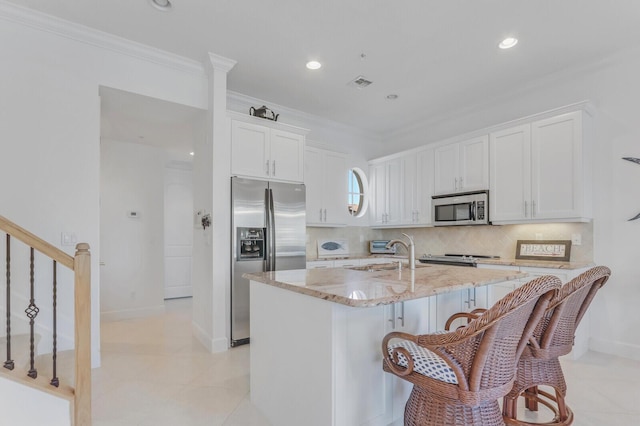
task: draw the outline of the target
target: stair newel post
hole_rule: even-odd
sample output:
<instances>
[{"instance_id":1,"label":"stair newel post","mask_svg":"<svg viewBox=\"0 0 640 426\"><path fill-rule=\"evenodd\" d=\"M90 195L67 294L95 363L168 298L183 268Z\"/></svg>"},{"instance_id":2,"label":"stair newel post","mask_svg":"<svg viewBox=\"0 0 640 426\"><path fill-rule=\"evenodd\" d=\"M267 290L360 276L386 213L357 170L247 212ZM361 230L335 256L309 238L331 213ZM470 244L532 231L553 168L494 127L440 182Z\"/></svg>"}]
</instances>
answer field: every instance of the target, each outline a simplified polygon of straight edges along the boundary
<instances>
[{"instance_id":1,"label":"stair newel post","mask_svg":"<svg viewBox=\"0 0 640 426\"><path fill-rule=\"evenodd\" d=\"M11 236L7 232L6 237L6 320L7 358L4 363L4 367L10 370L14 370L14 362L11 356L11 310L10 303L11 299L10 282L10 248Z\"/></svg>"},{"instance_id":2,"label":"stair newel post","mask_svg":"<svg viewBox=\"0 0 640 426\"><path fill-rule=\"evenodd\" d=\"M74 426L91 426L91 287L91 258L88 244L81 243L76 245L76 253L74 258L75 314L75 373Z\"/></svg>"}]
</instances>

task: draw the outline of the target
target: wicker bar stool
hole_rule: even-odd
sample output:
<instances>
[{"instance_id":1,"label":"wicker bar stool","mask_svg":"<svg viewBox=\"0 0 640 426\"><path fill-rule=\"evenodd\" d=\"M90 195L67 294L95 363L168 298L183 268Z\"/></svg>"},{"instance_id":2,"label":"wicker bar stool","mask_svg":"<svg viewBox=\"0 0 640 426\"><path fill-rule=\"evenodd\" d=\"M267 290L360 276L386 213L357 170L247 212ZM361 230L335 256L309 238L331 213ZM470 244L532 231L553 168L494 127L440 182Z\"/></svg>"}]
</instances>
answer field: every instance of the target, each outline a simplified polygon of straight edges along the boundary
<instances>
[{"instance_id":1,"label":"wicker bar stool","mask_svg":"<svg viewBox=\"0 0 640 426\"><path fill-rule=\"evenodd\" d=\"M575 331L598 290L606 283L611 273L610 269L604 266L598 266L587 271L565 284L551 301L546 313L519 359L516 380L512 389L503 399L503 412L506 424L513 425L532 425L536 424L557 425L570 425L573 421L573 414L565 401L567 387L558 357L568 354L573 347ZM517 401L520 395L524 396L526 409L537 411L539 402L549 408L554 414L554 419L546 423L532 423L517 419ZM554 388L555 396L537 388L544 385Z\"/></svg>"},{"instance_id":2,"label":"wicker bar stool","mask_svg":"<svg viewBox=\"0 0 640 426\"><path fill-rule=\"evenodd\" d=\"M384 370L412 383L413 389L405 407L404 425L505 425L497 400L509 392L515 379L516 363L534 330L561 284L560 280L553 276L544 276L531 281L503 298L492 307L464 327L451 332L415 336L407 333L393 332L384 337L382 344Z\"/></svg>"}]
</instances>

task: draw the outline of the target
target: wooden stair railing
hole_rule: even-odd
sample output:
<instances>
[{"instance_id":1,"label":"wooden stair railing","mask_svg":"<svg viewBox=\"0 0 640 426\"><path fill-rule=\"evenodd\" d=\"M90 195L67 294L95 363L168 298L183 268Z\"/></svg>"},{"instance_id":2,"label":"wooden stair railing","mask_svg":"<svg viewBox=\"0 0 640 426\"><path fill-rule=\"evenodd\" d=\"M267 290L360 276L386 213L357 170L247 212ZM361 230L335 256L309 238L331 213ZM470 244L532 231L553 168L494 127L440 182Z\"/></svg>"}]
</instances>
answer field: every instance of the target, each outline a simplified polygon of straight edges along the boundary
<instances>
[{"instance_id":1,"label":"wooden stair railing","mask_svg":"<svg viewBox=\"0 0 640 426\"><path fill-rule=\"evenodd\" d=\"M89 245L85 243L77 244L74 258L0 215L0 230L6 234L7 266L6 274L7 324L7 358L2 369L0 365L0 377L5 377L34 388L65 399L69 401L71 410L71 425L76 426L91 426L91 298L90 291L91 263ZM11 319L10 300L10 244L13 237L31 248L30 270L31 300L25 312L30 321L30 368L27 373L14 369L14 363L11 357L11 342L10 323ZM33 253L35 249L53 261L53 377L50 381L37 375L37 371L34 366L34 320L39 310L34 302L34 261ZM75 344L75 377L72 385L60 384L56 374L57 339L56 332L56 314L57 304L56 300L57 284L56 269L58 263L74 271L74 302L75 324L74 328Z\"/></svg>"}]
</instances>

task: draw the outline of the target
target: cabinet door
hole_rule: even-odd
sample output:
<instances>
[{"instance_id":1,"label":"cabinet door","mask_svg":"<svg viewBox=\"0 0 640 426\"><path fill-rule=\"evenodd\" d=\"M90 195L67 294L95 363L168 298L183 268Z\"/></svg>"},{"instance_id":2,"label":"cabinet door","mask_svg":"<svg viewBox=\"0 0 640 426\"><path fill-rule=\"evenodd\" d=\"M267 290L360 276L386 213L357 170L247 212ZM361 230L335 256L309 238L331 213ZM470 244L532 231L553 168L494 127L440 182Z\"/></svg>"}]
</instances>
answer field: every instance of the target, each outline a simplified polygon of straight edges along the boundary
<instances>
[{"instance_id":1,"label":"cabinet door","mask_svg":"<svg viewBox=\"0 0 640 426\"><path fill-rule=\"evenodd\" d=\"M384 225L386 218L386 165L383 163L378 163L370 166L369 170L370 172L370 220L373 225Z\"/></svg>"},{"instance_id":2,"label":"cabinet door","mask_svg":"<svg viewBox=\"0 0 640 426\"><path fill-rule=\"evenodd\" d=\"M386 171L387 169L387 183L386 198L387 196L386 206L387 216L386 225L396 225L400 224L403 199L403 192L402 165L400 159L395 159L387 162Z\"/></svg>"},{"instance_id":3,"label":"cabinet door","mask_svg":"<svg viewBox=\"0 0 640 426\"><path fill-rule=\"evenodd\" d=\"M445 325L450 316L458 312L467 311L466 306L463 309L462 302L463 291L466 297L466 290L461 291L457 291L446 293L436 295L436 330L444 330Z\"/></svg>"},{"instance_id":4,"label":"cabinet door","mask_svg":"<svg viewBox=\"0 0 640 426\"><path fill-rule=\"evenodd\" d=\"M530 160L530 125L523 125L490 134L490 200L489 204L490 212L490 220L494 222L505 221L522 220L529 217L531 207Z\"/></svg>"},{"instance_id":5,"label":"cabinet door","mask_svg":"<svg viewBox=\"0 0 640 426\"><path fill-rule=\"evenodd\" d=\"M323 211L324 177L324 161L325 157L322 151L308 147L305 152L305 173L304 173L306 189L306 215L307 225L315 225L323 223Z\"/></svg>"},{"instance_id":6,"label":"cabinet door","mask_svg":"<svg viewBox=\"0 0 640 426\"><path fill-rule=\"evenodd\" d=\"M582 135L581 112L574 112L543 120L532 123L532 219L551 219L574 218L582 216L583 197L582 144Z\"/></svg>"},{"instance_id":7,"label":"cabinet door","mask_svg":"<svg viewBox=\"0 0 640 426\"><path fill-rule=\"evenodd\" d=\"M431 221L431 204L433 192L433 149L429 149L421 151L417 154L416 189L417 194L416 199L416 224L429 224Z\"/></svg>"},{"instance_id":8,"label":"cabinet door","mask_svg":"<svg viewBox=\"0 0 640 426\"><path fill-rule=\"evenodd\" d=\"M450 145L441 146L434 149L434 194L450 194L458 191L458 186L459 174L458 170L459 158L459 144L448 144Z\"/></svg>"},{"instance_id":9,"label":"cabinet door","mask_svg":"<svg viewBox=\"0 0 640 426\"><path fill-rule=\"evenodd\" d=\"M460 143L459 181L458 190L466 191L485 190L489 188L489 148L488 135L483 136Z\"/></svg>"},{"instance_id":10,"label":"cabinet door","mask_svg":"<svg viewBox=\"0 0 640 426\"><path fill-rule=\"evenodd\" d=\"M274 179L298 182L304 182L304 165L303 161L304 155L304 137L300 135L280 130L271 129L270 138L270 176Z\"/></svg>"},{"instance_id":11,"label":"cabinet door","mask_svg":"<svg viewBox=\"0 0 640 426\"><path fill-rule=\"evenodd\" d=\"M402 187L403 195L403 201L401 211L401 218L400 222L404 225L409 224L415 224L417 221L418 197L417 161L416 155L412 154L401 158L403 175L403 183Z\"/></svg>"},{"instance_id":12,"label":"cabinet door","mask_svg":"<svg viewBox=\"0 0 640 426\"><path fill-rule=\"evenodd\" d=\"M415 335L426 334L430 332L429 315L429 298L423 298L403 302L395 304L395 308L390 311L395 314L396 320L396 324L395 331L400 331ZM413 385L409 382L398 377L392 376L392 384L391 386L393 398L392 404L393 420L403 418L404 409L411 392Z\"/></svg>"},{"instance_id":13,"label":"cabinet door","mask_svg":"<svg viewBox=\"0 0 640 426\"><path fill-rule=\"evenodd\" d=\"M232 142L231 163L231 173L234 175L268 178L270 168L268 152L269 140L269 129L263 126L232 120L231 137Z\"/></svg>"},{"instance_id":14,"label":"cabinet door","mask_svg":"<svg viewBox=\"0 0 640 426\"><path fill-rule=\"evenodd\" d=\"M325 155L325 176L322 185L324 192L323 197L324 209L326 209L326 213L323 212L325 223L335 225L346 225L348 214L348 199L347 195L348 185L348 174L346 157L343 154L328 152Z\"/></svg>"}]
</instances>

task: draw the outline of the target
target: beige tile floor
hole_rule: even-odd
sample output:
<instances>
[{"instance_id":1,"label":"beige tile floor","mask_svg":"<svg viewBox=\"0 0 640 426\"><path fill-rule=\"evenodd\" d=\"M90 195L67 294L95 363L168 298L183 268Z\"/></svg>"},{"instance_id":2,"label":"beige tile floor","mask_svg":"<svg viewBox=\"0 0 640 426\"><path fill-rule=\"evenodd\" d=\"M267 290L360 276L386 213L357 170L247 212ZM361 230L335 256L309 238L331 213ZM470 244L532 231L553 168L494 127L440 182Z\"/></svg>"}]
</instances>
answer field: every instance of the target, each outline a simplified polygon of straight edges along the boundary
<instances>
[{"instance_id":1,"label":"beige tile floor","mask_svg":"<svg viewBox=\"0 0 640 426\"><path fill-rule=\"evenodd\" d=\"M218 425L231 426L264 426L269 424L251 404L249 394L249 363L250 345L241 346L220 354L209 354L191 335L191 299L167 300L165 314L148 318L102 323L102 367L93 370L93 426L164 426ZM597 353L589 353L577 361L564 360L563 364L569 388L568 401L575 413L574 426L640 425L640 362ZM540 416L544 419L549 414L541 411Z\"/></svg>"}]
</instances>

